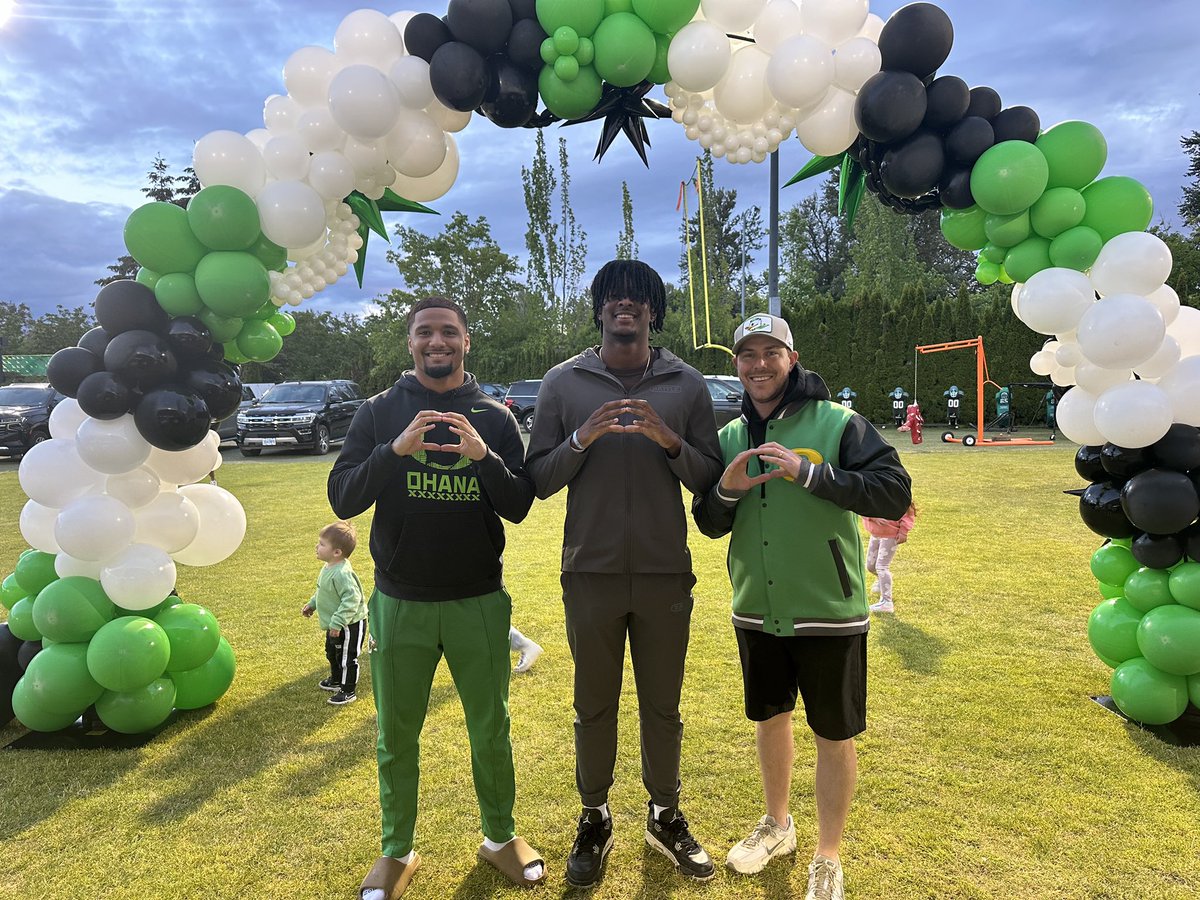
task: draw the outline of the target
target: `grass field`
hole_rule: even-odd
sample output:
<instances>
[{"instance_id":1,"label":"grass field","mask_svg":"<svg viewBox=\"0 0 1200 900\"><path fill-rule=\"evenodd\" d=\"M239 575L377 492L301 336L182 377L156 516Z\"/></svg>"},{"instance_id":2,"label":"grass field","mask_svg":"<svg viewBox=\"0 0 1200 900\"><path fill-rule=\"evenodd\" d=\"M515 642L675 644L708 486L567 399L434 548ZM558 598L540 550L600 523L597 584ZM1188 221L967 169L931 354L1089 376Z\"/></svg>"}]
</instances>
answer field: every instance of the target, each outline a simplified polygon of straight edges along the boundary
<instances>
[{"instance_id":1,"label":"grass field","mask_svg":"<svg viewBox=\"0 0 1200 900\"><path fill-rule=\"evenodd\" d=\"M1064 489L1080 486L1071 466L1073 447L972 450L939 443L935 429L920 449L899 443L922 514L895 562L897 616L877 621L870 633L869 728L859 742L860 782L843 847L848 896L859 898L1188 898L1200 895L1200 749L1176 750L1108 713L1088 698L1108 691L1108 671L1087 648L1086 617L1099 598L1086 561L1099 540L1082 526ZM215 708L182 716L143 748L130 751L0 752L0 896L20 898L349 898L378 852L378 811L369 674L356 705L335 710L315 685L325 667L320 629L297 613L318 571L312 552L316 529L331 519L323 484L333 457L238 460L228 455L219 482L239 495L251 521L247 540L234 558L209 569L181 569L180 594L213 609L238 655L238 677ZM518 786L517 827L547 857L551 878L534 897L567 895L562 871L578 812L572 761L571 663L563 631L557 572L564 496L535 506L526 523L509 529L507 576L518 626L548 650L531 674L514 677L511 693ZM762 813L751 725L744 720L724 561L725 544L692 535L698 581L684 701L683 807L702 843L719 860ZM631 673L627 674L617 777L611 796L617 842L596 898L800 898L814 835L811 742L800 728L792 806L802 844L795 860L774 863L760 876L741 879L722 870L708 885L687 884L643 844L645 797L641 782ZM426 862L407 895L417 900L523 896L475 858L479 835L461 707L443 665L437 677L423 739L422 805L417 844ZM23 498L12 463L0 470L0 567L8 571L23 546L16 523ZM0 730L0 746L24 732L11 724ZM364 542L357 571L371 573Z\"/></svg>"}]
</instances>

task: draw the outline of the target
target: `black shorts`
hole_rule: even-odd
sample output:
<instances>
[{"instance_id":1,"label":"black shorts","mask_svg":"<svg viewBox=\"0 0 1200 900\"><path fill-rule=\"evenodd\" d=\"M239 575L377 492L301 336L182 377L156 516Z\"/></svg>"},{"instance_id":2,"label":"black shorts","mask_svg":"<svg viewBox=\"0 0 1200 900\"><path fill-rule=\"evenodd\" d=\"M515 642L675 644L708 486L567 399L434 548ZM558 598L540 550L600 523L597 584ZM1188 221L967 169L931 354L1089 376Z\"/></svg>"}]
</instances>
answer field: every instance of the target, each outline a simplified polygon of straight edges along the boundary
<instances>
[{"instance_id":1,"label":"black shorts","mask_svg":"<svg viewBox=\"0 0 1200 900\"><path fill-rule=\"evenodd\" d=\"M833 741L850 739L866 730L867 662L867 635L829 636L780 636L735 627L743 675L746 717L755 722L765 721L779 714L794 711L798 692L802 696L808 725L817 736Z\"/></svg>"}]
</instances>

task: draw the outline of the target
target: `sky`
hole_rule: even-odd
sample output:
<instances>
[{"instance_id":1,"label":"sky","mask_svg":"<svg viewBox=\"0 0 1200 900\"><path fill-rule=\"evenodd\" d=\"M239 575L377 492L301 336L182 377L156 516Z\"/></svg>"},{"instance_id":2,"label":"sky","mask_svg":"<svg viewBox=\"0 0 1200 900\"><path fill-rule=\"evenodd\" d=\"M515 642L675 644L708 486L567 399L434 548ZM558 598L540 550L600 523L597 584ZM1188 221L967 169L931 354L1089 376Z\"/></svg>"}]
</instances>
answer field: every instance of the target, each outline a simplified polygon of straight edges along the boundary
<instances>
[{"instance_id":1,"label":"sky","mask_svg":"<svg viewBox=\"0 0 1200 900\"><path fill-rule=\"evenodd\" d=\"M212 130L261 128L263 101L283 89L282 66L292 52L307 44L331 48L337 25L348 12L368 6L389 14L406 9L445 14L448 0L391 3L320 0L205 0L185 4L132 0L78 0L30 2L0 1L0 15L12 8L0 34L0 300L27 304L35 314L91 303L106 268L125 252L121 236L124 220L145 198L140 192L155 156L162 156L175 174L191 163L193 143ZM1107 175L1128 175L1146 184L1155 201L1155 220L1178 226L1177 208L1188 165L1178 138L1200 128L1200 57L1194 44L1200 31L1200 5L1191 0L941 0L956 29L953 51L939 72L997 89L1006 105L1027 105L1038 111L1043 128L1069 118L1095 123L1109 141ZM588 234L588 275L613 255L621 223L620 181L629 182L640 255L671 281L679 278L678 184L690 176L699 150L670 119L651 123L648 170L622 137L599 164L592 161L600 123L546 130L552 156L560 134L568 140L574 216ZM526 222L520 170L533 159L534 133L526 129L501 129L479 116L457 137L462 161L458 181L448 194L431 204L441 217L388 215L385 220L435 232L454 210L488 218L496 242L508 253L523 257ZM362 313L377 296L404 284L384 255L386 243L371 239L363 288L348 276L305 303L305 310ZM739 206L769 207L768 165L735 166L716 161L716 184L738 190ZM812 155L793 137L779 149L783 182ZM816 186L806 183L781 190L780 210L796 205ZM875 0L870 10L886 19L902 2ZM766 267L765 249L752 264L756 272Z\"/></svg>"}]
</instances>

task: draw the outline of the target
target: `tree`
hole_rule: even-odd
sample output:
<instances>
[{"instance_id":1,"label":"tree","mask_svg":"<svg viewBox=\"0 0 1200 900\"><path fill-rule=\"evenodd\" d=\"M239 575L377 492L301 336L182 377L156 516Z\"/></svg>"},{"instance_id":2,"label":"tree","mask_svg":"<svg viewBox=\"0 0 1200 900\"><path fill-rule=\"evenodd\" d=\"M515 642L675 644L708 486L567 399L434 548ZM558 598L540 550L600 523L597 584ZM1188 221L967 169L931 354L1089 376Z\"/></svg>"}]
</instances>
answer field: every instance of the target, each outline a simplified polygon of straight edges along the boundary
<instances>
[{"instance_id":1,"label":"tree","mask_svg":"<svg viewBox=\"0 0 1200 900\"><path fill-rule=\"evenodd\" d=\"M785 212L780 225L780 248L784 262L784 272L780 287L780 296L786 302L797 305L809 298L821 295L837 299L845 293L845 275L850 263L848 235L837 210L838 180L836 175L830 175L816 192Z\"/></svg>"},{"instance_id":2,"label":"tree","mask_svg":"<svg viewBox=\"0 0 1200 900\"><path fill-rule=\"evenodd\" d=\"M637 259L639 250L634 232L632 200L628 188L627 182L622 181L622 214L623 226L618 238L615 255L615 259Z\"/></svg>"},{"instance_id":3,"label":"tree","mask_svg":"<svg viewBox=\"0 0 1200 900\"><path fill-rule=\"evenodd\" d=\"M266 364L248 363L242 365L242 380L250 382L274 382L296 380L319 380L342 378L358 382L366 391L375 386L368 383L371 367L371 349L362 320L354 315L298 310L291 313L296 323L295 331L286 338L279 354Z\"/></svg>"},{"instance_id":4,"label":"tree","mask_svg":"<svg viewBox=\"0 0 1200 900\"><path fill-rule=\"evenodd\" d=\"M1200 131L1194 131L1180 139L1181 144L1190 161L1187 176L1193 182L1182 187L1183 198L1178 208L1181 219L1186 226L1194 231L1200 227Z\"/></svg>"},{"instance_id":5,"label":"tree","mask_svg":"<svg viewBox=\"0 0 1200 900\"><path fill-rule=\"evenodd\" d=\"M82 307L67 308L60 304L54 312L48 313L31 321L21 345L21 352L28 354L51 354L62 348L75 345L79 338L96 325L91 312Z\"/></svg>"},{"instance_id":6,"label":"tree","mask_svg":"<svg viewBox=\"0 0 1200 900\"><path fill-rule=\"evenodd\" d=\"M21 354L25 336L33 321L29 307L23 303L14 303L6 301L0 301L0 338L4 342L0 346L0 352L7 354Z\"/></svg>"}]
</instances>

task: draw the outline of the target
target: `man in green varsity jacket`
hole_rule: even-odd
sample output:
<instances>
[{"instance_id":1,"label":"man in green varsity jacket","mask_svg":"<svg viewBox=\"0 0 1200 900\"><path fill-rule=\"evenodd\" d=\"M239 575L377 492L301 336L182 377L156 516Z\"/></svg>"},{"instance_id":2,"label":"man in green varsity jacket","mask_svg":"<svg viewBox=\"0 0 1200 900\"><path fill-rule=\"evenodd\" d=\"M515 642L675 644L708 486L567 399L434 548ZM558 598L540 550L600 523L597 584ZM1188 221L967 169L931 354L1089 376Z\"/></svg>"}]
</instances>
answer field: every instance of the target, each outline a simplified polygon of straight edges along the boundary
<instances>
[{"instance_id":1,"label":"man in green varsity jacket","mask_svg":"<svg viewBox=\"0 0 1200 900\"><path fill-rule=\"evenodd\" d=\"M856 782L855 736L865 730L868 609L858 515L898 519L911 503L911 482L897 455L864 417L832 401L822 377L799 366L789 325L779 317L759 313L736 329L733 353L744 392L741 418L728 423L719 433L726 470L715 487L692 503L698 528L710 538L732 533L727 562L733 589L733 618L743 673L746 715L754 722L767 811L747 838L730 850L726 865L742 875L760 872L773 857L796 851L795 827L788 810L793 754L792 712L799 692L817 747L816 790L819 841L809 872L808 900L841 900L843 876L838 851Z\"/></svg>"}]
</instances>

